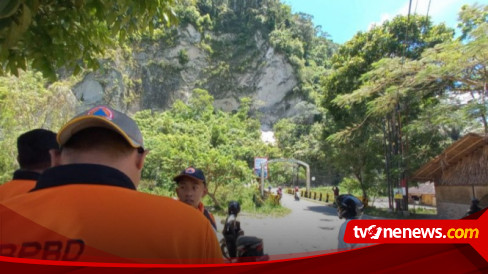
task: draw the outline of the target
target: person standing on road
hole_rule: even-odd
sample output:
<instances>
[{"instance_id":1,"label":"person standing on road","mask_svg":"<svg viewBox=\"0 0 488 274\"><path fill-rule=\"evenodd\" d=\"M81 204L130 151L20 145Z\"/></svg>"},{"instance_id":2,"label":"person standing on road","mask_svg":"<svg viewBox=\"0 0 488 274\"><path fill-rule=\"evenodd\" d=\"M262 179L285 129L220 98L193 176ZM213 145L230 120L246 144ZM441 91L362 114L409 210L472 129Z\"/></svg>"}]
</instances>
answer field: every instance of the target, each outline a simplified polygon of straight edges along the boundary
<instances>
[{"instance_id":1,"label":"person standing on road","mask_svg":"<svg viewBox=\"0 0 488 274\"><path fill-rule=\"evenodd\" d=\"M278 200L281 200L282 196L282 190L281 185L280 188L279 186L277 190Z\"/></svg>"},{"instance_id":2,"label":"person standing on road","mask_svg":"<svg viewBox=\"0 0 488 274\"><path fill-rule=\"evenodd\" d=\"M339 197L339 188L336 186L334 186L333 189L334 198L334 202L338 201L337 200L338 195Z\"/></svg>"}]
</instances>

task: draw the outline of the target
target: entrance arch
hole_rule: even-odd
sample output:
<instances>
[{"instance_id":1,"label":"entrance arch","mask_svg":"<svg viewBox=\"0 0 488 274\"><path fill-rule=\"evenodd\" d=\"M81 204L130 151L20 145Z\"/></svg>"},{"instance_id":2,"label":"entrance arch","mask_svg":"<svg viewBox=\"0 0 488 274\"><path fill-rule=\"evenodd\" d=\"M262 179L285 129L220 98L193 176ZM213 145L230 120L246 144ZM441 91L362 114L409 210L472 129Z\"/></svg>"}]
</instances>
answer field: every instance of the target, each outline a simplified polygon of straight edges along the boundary
<instances>
[{"instance_id":1,"label":"entrance arch","mask_svg":"<svg viewBox=\"0 0 488 274\"><path fill-rule=\"evenodd\" d=\"M264 174L265 164L269 163L278 162L284 162L293 163L304 166L306 170L306 188L307 194L310 190L310 168L308 164L302 161L293 159L272 159L265 162L261 162L261 175L260 186L260 190L262 197L264 194Z\"/></svg>"}]
</instances>

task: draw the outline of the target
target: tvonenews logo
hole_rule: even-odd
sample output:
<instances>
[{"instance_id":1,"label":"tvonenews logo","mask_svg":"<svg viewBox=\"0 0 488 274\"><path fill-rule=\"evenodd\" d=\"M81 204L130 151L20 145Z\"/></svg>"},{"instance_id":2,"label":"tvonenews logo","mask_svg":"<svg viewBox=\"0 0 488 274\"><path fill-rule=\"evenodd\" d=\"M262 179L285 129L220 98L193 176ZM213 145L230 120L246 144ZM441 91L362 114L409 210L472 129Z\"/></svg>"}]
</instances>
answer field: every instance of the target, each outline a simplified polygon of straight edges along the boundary
<instances>
[{"instance_id":1,"label":"tvonenews logo","mask_svg":"<svg viewBox=\"0 0 488 274\"><path fill-rule=\"evenodd\" d=\"M486 212L477 219L453 220L350 220L347 224L344 240L346 243L357 244L362 243L366 244L389 243L439 243L462 244L467 243L472 245L484 258L488 260L488 250L486 246L488 243L488 214Z\"/></svg>"},{"instance_id":2,"label":"tvonenews logo","mask_svg":"<svg viewBox=\"0 0 488 274\"><path fill-rule=\"evenodd\" d=\"M403 227L402 228L396 227L397 228L389 227L384 228L376 225L372 225L364 229L355 225L353 228L355 239L368 239L377 240L381 238L407 239L441 239L445 238L454 239L478 239L479 235L479 228L451 228L447 230L447 233L443 234L443 228L422 228L417 227L412 229Z\"/></svg>"}]
</instances>

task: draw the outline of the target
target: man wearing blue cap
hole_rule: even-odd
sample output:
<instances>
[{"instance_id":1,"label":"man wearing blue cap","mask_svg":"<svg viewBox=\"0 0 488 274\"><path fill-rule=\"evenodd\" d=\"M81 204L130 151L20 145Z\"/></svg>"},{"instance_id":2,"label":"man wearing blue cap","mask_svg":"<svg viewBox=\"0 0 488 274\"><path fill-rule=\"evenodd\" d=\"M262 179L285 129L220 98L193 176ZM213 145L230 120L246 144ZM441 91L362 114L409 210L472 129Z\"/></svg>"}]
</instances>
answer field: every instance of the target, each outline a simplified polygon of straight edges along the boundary
<instances>
[{"instance_id":1,"label":"man wearing blue cap","mask_svg":"<svg viewBox=\"0 0 488 274\"><path fill-rule=\"evenodd\" d=\"M173 178L177 185L176 189L177 195L179 200L197 209L202 212L207 219L208 219L215 230L217 229L214 217L204 206L201 200L208 192L207 185L203 171L192 167L189 167L184 170L177 176Z\"/></svg>"}]
</instances>

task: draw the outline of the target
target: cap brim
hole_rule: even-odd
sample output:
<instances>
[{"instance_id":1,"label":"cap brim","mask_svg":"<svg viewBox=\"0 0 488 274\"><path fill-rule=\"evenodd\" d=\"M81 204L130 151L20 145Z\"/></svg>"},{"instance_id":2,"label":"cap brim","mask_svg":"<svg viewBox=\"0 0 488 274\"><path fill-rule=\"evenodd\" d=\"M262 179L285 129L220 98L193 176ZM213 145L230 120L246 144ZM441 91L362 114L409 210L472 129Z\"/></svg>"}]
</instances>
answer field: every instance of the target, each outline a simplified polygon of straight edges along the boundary
<instances>
[{"instance_id":1,"label":"cap brim","mask_svg":"<svg viewBox=\"0 0 488 274\"><path fill-rule=\"evenodd\" d=\"M190 178L191 179L195 180L199 182L201 182L205 184L205 181L204 181L200 179L187 174L181 174L179 175L174 177L173 180L176 182L178 182L181 178L186 177Z\"/></svg>"},{"instance_id":2,"label":"cap brim","mask_svg":"<svg viewBox=\"0 0 488 274\"><path fill-rule=\"evenodd\" d=\"M84 116L76 118L70 121L60 129L57 135L57 141L61 148L74 134L80 131L87 128L96 127L102 127L107 128L113 130L123 136L133 148L138 148L142 146L133 140L119 127L111 121L103 117L94 115Z\"/></svg>"}]
</instances>

